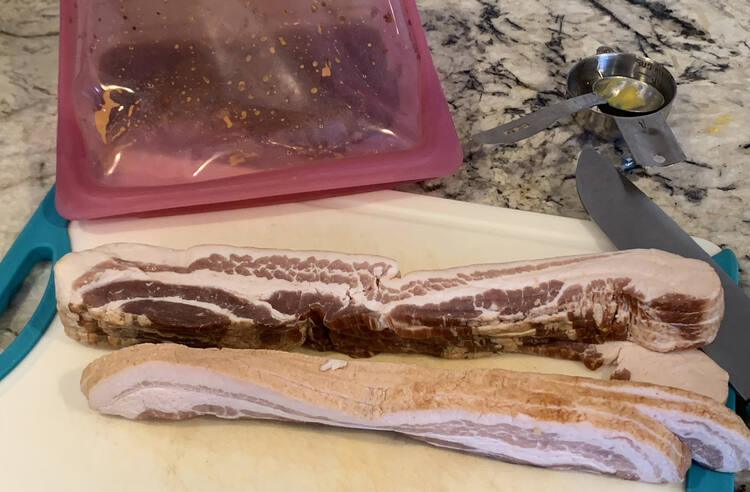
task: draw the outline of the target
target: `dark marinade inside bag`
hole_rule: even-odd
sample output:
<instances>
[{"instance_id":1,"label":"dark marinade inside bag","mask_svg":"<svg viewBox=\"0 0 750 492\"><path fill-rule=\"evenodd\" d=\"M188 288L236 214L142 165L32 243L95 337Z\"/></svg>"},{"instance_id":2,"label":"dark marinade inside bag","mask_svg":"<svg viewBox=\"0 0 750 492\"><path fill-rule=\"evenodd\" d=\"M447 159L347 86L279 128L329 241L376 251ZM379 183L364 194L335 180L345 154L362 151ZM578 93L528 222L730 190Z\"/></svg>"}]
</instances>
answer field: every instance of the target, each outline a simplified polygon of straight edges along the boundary
<instances>
[{"instance_id":1,"label":"dark marinade inside bag","mask_svg":"<svg viewBox=\"0 0 750 492\"><path fill-rule=\"evenodd\" d=\"M193 157L207 158L211 153L235 143L237 151L229 156L229 164L239 164L254 157L250 151L258 146L284 148L287 154L309 157L340 156L353 144L368 138L386 135L399 104L398 81L400 67L388 67L386 51L378 30L362 25L339 25L325 28L286 27L269 36L254 34L241 41L204 43L200 40L168 39L117 45L106 50L99 58L98 70L102 89L101 96L104 120L97 122L97 130L105 144L148 146L153 143L196 148L206 155ZM252 144L243 151L243 141Z\"/></svg>"}]
</instances>

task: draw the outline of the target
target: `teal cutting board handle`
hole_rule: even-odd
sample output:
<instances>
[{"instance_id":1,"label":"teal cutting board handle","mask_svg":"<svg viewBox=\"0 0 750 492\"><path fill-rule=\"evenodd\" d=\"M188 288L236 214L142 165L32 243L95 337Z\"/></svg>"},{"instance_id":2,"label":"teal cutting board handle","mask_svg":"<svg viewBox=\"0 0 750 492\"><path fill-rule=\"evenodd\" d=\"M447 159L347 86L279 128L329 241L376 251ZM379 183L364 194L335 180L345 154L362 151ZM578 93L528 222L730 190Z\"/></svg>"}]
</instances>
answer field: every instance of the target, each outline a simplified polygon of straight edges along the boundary
<instances>
[{"instance_id":1,"label":"teal cutting board handle","mask_svg":"<svg viewBox=\"0 0 750 492\"><path fill-rule=\"evenodd\" d=\"M54 203L54 185L43 200L0 263L0 314L5 311L11 298L17 291L33 266L43 260L51 260L53 265L57 260L70 251L70 243L67 231L67 221L57 213ZM47 329L56 312L53 272L51 272L41 300L25 326L11 344L0 353L0 380L4 377L27 355Z\"/></svg>"},{"instance_id":2,"label":"teal cutting board handle","mask_svg":"<svg viewBox=\"0 0 750 492\"><path fill-rule=\"evenodd\" d=\"M734 474L717 472L707 469L695 462L693 462L686 475L686 492L732 492L734 488ZM712 257L727 273L735 282L738 282L738 262L734 253L728 249L723 250ZM728 398L726 403L729 408L735 409L735 393L730 385Z\"/></svg>"}]
</instances>

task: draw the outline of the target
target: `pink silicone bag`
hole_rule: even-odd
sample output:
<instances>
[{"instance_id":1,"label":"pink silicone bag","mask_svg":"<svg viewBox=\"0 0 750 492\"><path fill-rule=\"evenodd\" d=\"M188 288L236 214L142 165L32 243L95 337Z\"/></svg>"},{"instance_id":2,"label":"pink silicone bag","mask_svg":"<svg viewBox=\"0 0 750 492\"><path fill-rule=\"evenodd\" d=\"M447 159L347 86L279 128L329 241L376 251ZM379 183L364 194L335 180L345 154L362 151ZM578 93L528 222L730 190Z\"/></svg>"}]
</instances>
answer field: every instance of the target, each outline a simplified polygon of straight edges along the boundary
<instances>
[{"instance_id":1,"label":"pink silicone bag","mask_svg":"<svg viewBox=\"0 0 750 492\"><path fill-rule=\"evenodd\" d=\"M259 204L368 189L451 173L461 164L461 150L432 62L413 0L315 0L293 1L185 0L61 0L61 16L56 207L64 217L78 219L140 213L168 213L177 209L223 205Z\"/></svg>"}]
</instances>

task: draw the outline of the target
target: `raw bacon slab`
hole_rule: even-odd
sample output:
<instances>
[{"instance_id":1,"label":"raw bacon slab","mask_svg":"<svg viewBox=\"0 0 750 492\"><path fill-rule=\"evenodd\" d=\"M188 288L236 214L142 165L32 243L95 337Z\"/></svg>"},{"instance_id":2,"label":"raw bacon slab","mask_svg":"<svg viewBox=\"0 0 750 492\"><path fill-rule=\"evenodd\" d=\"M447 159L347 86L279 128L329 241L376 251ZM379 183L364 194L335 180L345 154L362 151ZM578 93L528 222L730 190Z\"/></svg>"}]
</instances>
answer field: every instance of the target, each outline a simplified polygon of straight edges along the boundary
<instances>
[{"instance_id":1,"label":"raw bacon slab","mask_svg":"<svg viewBox=\"0 0 750 492\"><path fill-rule=\"evenodd\" d=\"M718 278L709 264L656 250L637 250L416 272L400 276L395 261L383 257L314 251L265 250L224 246L199 246L184 251L134 244L112 244L64 256L55 266L58 308L68 335L85 343L116 347L143 342L172 341L198 347L267 348L287 350L304 345L323 350L335 350L355 356L366 356L381 352L414 352L453 358L470 357L502 351L521 352L575 358L571 348L627 339L651 350L665 352L703 346L714 339L723 313L723 292Z\"/></svg>"},{"instance_id":2,"label":"raw bacon slab","mask_svg":"<svg viewBox=\"0 0 750 492\"><path fill-rule=\"evenodd\" d=\"M147 341L178 341L189 345L287 349L302 346L320 317L349 303L352 295L364 298L375 298L379 278L397 275L396 263L386 258L319 252L300 252L234 248L225 246L201 246L182 251L143 245L120 243L68 255L55 266L58 307L67 334L83 343L115 347ZM283 311L272 307L287 292L294 293L296 305Z\"/></svg>"},{"instance_id":3,"label":"raw bacon slab","mask_svg":"<svg viewBox=\"0 0 750 492\"><path fill-rule=\"evenodd\" d=\"M181 419L207 414L228 419L259 418L398 432L437 445L518 463L607 474L633 480L660 482L682 480L692 457L714 469L733 472L749 468L750 434L739 417L715 401L689 392L649 384L516 372L497 369L446 370L403 364L337 360L301 354L260 350L198 349L172 344L142 344L113 352L91 363L82 373L81 388L95 411L135 419Z\"/></svg>"}]
</instances>

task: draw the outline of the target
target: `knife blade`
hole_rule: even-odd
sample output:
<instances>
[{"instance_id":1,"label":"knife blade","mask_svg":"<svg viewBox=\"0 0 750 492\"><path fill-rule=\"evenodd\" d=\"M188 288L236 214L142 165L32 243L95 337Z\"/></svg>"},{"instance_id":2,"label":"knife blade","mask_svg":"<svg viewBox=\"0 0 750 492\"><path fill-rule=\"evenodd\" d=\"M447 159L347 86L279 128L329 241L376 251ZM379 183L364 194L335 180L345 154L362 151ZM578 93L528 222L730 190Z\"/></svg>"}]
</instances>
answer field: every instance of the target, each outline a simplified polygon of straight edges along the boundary
<instances>
[{"instance_id":1,"label":"knife blade","mask_svg":"<svg viewBox=\"0 0 750 492\"><path fill-rule=\"evenodd\" d=\"M594 149L589 147L582 150L576 170L576 184L580 199L590 216L619 249L644 248L656 248L690 258L703 260L710 264L718 274L724 289L725 312L716 340L701 349L729 374L730 382L742 399L746 401L750 395L750 326L750 299L745 293L726 273L691 237L645 194Z\"/></svg>"}]
</instances>

